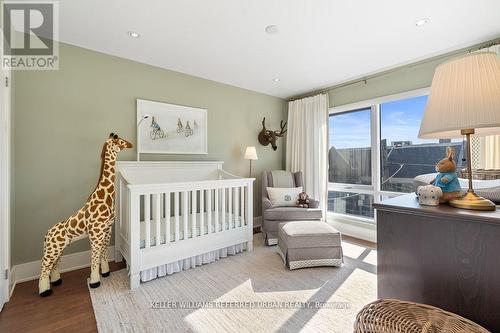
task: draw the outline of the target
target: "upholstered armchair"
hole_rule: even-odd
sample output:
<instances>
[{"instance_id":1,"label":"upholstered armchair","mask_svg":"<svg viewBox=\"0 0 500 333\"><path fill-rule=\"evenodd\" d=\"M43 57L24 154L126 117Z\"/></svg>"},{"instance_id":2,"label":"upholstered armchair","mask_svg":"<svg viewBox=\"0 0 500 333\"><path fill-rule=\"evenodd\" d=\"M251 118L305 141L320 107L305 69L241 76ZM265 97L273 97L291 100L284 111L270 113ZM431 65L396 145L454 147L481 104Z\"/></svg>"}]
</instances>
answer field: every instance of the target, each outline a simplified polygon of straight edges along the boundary
<instances>
[{"instance_id":1,"label":"upholstered armchair","mask_svg":"<svg viewBox=\"0 0 500 333\"><path fill-rule=\"evenodd\" d=\"M308 208L292 207L273 207L267 191L267 187L278 187L286 188L303 186L303 179L302 172L297 172L293 173L286 171L263 171L262 178L262 213L263 219L262 226L262 230L266 245L275 245L278 241L277 237L279 224L283 222L308 220L315 221L322 219L322 212L319 206L319 202L312 199Z\"/></svg>"}]
</instances>

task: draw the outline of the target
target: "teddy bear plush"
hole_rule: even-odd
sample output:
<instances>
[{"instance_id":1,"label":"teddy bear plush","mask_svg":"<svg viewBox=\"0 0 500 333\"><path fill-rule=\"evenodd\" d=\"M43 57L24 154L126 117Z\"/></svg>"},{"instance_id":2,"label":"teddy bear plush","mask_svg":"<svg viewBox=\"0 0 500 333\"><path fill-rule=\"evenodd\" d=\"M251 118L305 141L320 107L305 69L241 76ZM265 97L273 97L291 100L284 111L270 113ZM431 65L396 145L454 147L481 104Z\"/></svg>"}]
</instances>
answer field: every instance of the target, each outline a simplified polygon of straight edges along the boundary
<instances>
[{"instance_id":1,"label":"teddy bear plush","mask_svg":"<svg viewBox=\"0 0 500 333\"><path fill-rule=\"evenodd\" d=\"M451 200L459 197L461 189L460 185L456 171L456 164L454 160L455 152L453 148L447 146L446 153L446 157L438 162L436 165L436 171L439 172L435 179L430 183L433 185L439 187L442 191L442 195L439 202L447 202Z\"/></svg>"},{"instance_id":2,"label":"teddy bear plush","mask_svg":"<svg viewBox=\"0 0 500 333\"><path fill-rule=\"evenodd\" d=\"M295 204L299 207L304 208L309 208L309 205L310 201L309 197L306 192L301 192L298 197L297 203Z\"/></svg>"}]
</instances>

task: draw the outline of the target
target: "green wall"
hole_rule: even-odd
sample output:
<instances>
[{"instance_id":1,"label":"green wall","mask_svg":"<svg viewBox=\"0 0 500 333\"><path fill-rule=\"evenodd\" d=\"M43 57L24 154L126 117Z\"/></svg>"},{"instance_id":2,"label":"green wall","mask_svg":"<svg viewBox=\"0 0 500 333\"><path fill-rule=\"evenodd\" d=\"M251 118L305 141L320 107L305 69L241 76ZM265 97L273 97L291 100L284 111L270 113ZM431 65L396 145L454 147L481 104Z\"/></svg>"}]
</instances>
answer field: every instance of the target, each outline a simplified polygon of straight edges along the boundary
<instances>
[{"instance_id":1,"label":"green wall","mask_svg":"<svg viewBox=\"0 0 500 333\"><path fill-rule=\"evenodd\" d=\"M51 225L67 217L81 207L96 184L99 171L101 145L111 131L135 142L136 98L148 99L208 109L208 121L209 155L142 155L142 160L223 160L227 171L244 176L248 175L248 162L242 159L246 145L255 145L260 159L254 164L254 174L259 175L263 169L279 169L284 167L284 140L280 138L278 152L258 144L257 135L261 128L261 120L265 115L268 126L279 128L279 122L286 117L285 101L281 99L108 55L65 44L60 44L60 67L58 71L18 71L14 73L13 114L14 149L13 174L14 198L12 252L13 265L41 259L43 235ZM88 240L81 240L70 245L64 254L88 250ZM255 216L260 215L260 180L255 183ZM120 153L119 160L135 160L135 149Z\"/></svg>"},{"instance_id":2,"label":"green wall","mask_svg":"<svg viewBox=\"0 0 500 333\"><path fill-rule=\"evenodd\" d=\"M370 99L399 93L427 87L430 87L435 69L439 64L447 60L448 58L423 63L404 67L398 70L367 80L366 83L362 82L355 83L347 86L333 89L328 91L330 106L338 106L357 102Z\"/></svg>"},{"instance_id":3,"label":"green wall","mask_svg":"<svg viewBox=\"0 0 500 333\"><path fill-rule=\"evenodd\" d=\"M328 90L329 100L330 106L338 106L362 101L423 88L430 87L435 70L438 65L453 58L458 57L473 51L489 47L500 43L500 39L496 38L491 40L468 47L452 51L443 55L400 67L393 70L382 73L375 77L369 79L365 82L359 82Z\"/></svg>"}]
</instances>

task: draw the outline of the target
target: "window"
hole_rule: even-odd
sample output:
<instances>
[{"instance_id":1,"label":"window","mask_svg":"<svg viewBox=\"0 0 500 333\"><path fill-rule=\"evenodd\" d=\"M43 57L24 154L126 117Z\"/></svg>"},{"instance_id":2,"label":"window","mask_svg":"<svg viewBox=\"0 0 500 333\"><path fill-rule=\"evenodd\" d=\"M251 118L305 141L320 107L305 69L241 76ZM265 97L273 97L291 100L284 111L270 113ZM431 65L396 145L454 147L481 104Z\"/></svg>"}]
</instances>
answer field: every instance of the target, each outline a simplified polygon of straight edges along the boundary
<instances>
[{"instance_id":1,"label":"window","mask_svg":"<svg viewBox=\"0 0 500 333\"><path fill-rule=\"evenodd\" d=\"M380 151L381 171L381 190L385 191L409 193L413 191L413 178L419 175L435 172L435 163L445 156L446 147L451 146L456 150L457 167L462 167L462 157L463 153L461 140L424 140L417 137L428 96L419 96L384 103L380 103L381 145Z\"/></svg>"},{"instance_id":2,"label":"window","mask_svg":"<svg viewBox=\"0 0 500 333\"><path fill-rule=\"evenodd\" d=\"M463 152L462 140L424 140L417 138L427 99L426 91L417 91L365 103L359 107L344 107L331 109L329 120L329 179L328 210L333 213L345 215L368 222L373 221L374 214L372 204L383 199L413 191L413 179L418 175L435 172L435 163L444 157L447 145L455 148L458 169L465 167L462 160Z\"/></svg>"},{"instance_id":3,"label":"window","mask_svg":"<svg viewBox=\"0 0 500 333\"><path fill-rule=\"evenodd\" d=\"M329 183L331 184L328 195L328 210L343 214L373 218L373 211L371 207L373 202L372 171L371 126L371 107L358 110L330 115L329 120ZM356 187L358 191L352 191ZM363 194L360 190L365 190Z\"/></svg>"},{"instance_id":4,"label":"window","mask_svg":"<svg viewBox=\"0 0 500 333\"><path fill-rule=\"evenodd\" d=\"M370 125L371 109L367 108L359 110L333 115L329 117L329 128L330 132L329 143L329 158L336 161L334 168L329 168L329 182L334 183L357 184L372 185L371 172L371 134Z\"/></svg>"}]
</instances>

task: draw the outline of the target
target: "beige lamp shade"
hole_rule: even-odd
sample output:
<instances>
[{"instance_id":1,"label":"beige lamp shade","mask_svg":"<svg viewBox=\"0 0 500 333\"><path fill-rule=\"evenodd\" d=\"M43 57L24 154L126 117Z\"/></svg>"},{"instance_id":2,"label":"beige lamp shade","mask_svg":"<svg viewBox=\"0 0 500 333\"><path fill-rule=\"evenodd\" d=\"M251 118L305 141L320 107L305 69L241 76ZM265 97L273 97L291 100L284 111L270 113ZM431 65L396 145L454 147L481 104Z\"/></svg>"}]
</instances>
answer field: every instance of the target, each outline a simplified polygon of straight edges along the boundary
<instances>
[{"instance_id":1,"label":"beige lamp shade","mask_svg":"<svg viewBox=\"0 0 500 333\"><path fill-rule=\"evenodd\" d=\"M419 138L428 139L462 137L461 129L475 129L475 135L485 136L500 133L500 59L494 52L481 52L472 54L444 63L437 67L432 82L430 93L419 133Z\"/></svg>"},{"instance_id":2,"label":"beige lamp shade","mask_svg":"<svg viewBox=\"0 0 500 333\"><path fill-rule=\"evenodd\" d=\"M257 149L253 146L249 146L251 147L247 147L245 152L244 159L249 160L258 160L258 158L256 150Z\"/></svg>"}]
</instances>

